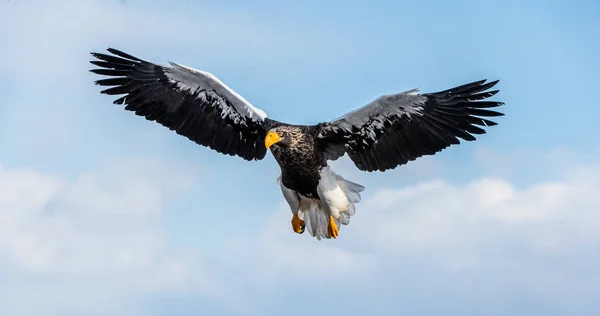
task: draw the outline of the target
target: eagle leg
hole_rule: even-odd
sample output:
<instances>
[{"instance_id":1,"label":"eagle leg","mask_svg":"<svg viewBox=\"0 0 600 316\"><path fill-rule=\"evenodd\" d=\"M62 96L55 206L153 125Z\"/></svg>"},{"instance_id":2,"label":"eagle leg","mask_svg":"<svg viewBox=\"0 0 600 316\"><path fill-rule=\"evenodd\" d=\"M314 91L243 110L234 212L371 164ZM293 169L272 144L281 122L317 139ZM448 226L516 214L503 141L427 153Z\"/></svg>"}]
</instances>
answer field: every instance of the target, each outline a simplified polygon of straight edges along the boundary
<instances>
[{"instance_id":1,"label":"eagle leg","mask_svg":"<svg viewBox=\"0 0 600 316\"><path fill-rule=\"evenodd\" d=\"M335 222L333 217L330 217L329 219L328 232L328 238L332 238L333 237L334 239L337 238L338 234L338 228Z\"/></svg>"},{"instance_id":2,"label":"eagle leg","mask_svg":"<svg viewBox=\"0 0 600 316\"><path fill-rule=\"evenodd\" d=\"M296 233L301 234L304 232L305 228L305 222L301 219L298 217L297 213L294 213L292 218L291 222L293 229Z\"/></svg>"}]
</instances>

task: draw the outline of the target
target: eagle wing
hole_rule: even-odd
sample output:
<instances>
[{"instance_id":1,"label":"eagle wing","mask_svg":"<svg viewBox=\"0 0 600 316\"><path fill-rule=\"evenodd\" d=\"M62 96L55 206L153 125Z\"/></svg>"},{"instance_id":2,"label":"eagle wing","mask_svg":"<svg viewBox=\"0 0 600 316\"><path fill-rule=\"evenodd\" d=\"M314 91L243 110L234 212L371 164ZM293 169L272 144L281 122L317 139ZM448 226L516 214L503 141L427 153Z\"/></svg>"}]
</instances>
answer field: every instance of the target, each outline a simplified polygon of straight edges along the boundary
<instances>
[{"instance_id":1,"label":"eagle wing","mask_svg":"<svg viewBox=\"0 0 600 316\"><path fill-rule=\"evenodd\" d=\"M246 160L259 160L265 157L266 149L263 142L267 132L271 127L277 125L276 121L268 119L265 112L255 107L210 73L194 69L171 62L169 66L164 66L145 61L115 49L109 48L111 54L91 53L96 59L90 62L99 67L90 71L97 74L112 77L95 81L97 85L110 87L100 92L109 95L125 95L117 99L112 103L126 105L125 110L132 111L148 120L157 122L200 145L208 147L222 154L236 155Z\"/></svg>"},{"instance_id":2,"label":"eagle wing","mask_svg":"<svg viewBox=\"0 0 600 316\"><path fill-rule=\"evenodd\" d=\"M487 91L499 81L486 82L486 80L481 80L439 92L420 94L418 89L380 97L370 103L331 122L319 124L317 138L325 152L326 159L335 160L347 153L358 169L365 171L383 171L395 168L424 155L432 155L454 144L459 144L459 138L468 141L476 140L473 135L486 133L482 128L498 124L483 117L500 116L504 114L489 109L503 105L504 103L484 100L496 94L499 90Z\"/></svg>"}]
</instances>

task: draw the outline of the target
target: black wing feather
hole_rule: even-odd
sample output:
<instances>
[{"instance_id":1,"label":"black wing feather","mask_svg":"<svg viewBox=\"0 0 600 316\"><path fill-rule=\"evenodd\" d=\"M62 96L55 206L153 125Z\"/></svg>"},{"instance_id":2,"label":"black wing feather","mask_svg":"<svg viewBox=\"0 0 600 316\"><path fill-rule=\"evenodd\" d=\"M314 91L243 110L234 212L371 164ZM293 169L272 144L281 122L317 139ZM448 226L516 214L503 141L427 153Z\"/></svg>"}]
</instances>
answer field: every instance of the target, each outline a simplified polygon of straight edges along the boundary
<instances>
[{"instance_id":1,"label":"black wing feather","mask_svg":"<svg viewBox=\"0 0 600 316\"><path fill-rule=\"evenodd\" d=\"M496 122L483 118L501 116L505 114L489 109L503 105L505 103L492 101L481 101L496 95L499 90L485 91L497 85L498 80L486 83L486 80L480 80L435 93L417 94L412 91L379 98L356 113L350 113L340 119L327 123L319 124L319 140L322 147L326 149L332 146L339 148L343 143L345 151L360 170L369 171L393 169L425 155L433 155L452 145L459 144L461 139L471 141L476 139L474 135L486 134L482 127L496 126ZM344 154L338 150L337 155L326 157L333 160Z\"/></svg>"},{"instance_id":2,"label":"black wing feather","mask_svg":"<svg viewBox=\"0 0 600 316\"><path fill-rule=\"evenodd\" d=\"M232 103L240 100L233 100L215 87L213 81L203 86L201 80L207 80L197 73L183 68L167 67L148 62L113 48L108 48L111 55L100 53L91 53L97 59L90 62L99 67L90 71L97 74L111 77L94 81L97 85L107 87L101 93L109 95L123 95L112 103L125 105L124 109L133 112L137 115L160 124L200 145L208 147L220 153L232 156L236 155L247 160L259 160L265 157L266 151L263 141L268 130L278 123L267 118L254 119L238 111ZM178 84L189 85L188 89L178 87Z\"/></svg>"}]
</instances>

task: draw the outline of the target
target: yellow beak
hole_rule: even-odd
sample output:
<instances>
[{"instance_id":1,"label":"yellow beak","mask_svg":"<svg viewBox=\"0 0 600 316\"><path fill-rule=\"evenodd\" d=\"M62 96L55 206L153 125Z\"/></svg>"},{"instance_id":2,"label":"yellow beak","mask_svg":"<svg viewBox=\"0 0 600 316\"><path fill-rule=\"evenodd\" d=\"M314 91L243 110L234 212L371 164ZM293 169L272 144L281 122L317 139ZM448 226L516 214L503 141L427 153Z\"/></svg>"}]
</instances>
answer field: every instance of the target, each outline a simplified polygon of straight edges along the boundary
<instances>
[{"instance_id":1,"label":"yellow beak","mask_svg":"<svg viewBox=\"0 0 600 316\"><path fill-rule=\"evenodd\" d=\"M281 140L281 137L276 133L274 132L270 132L266 135L265 140L265 145L267 149L273 145Z\"/></svg>"}]
</instances>

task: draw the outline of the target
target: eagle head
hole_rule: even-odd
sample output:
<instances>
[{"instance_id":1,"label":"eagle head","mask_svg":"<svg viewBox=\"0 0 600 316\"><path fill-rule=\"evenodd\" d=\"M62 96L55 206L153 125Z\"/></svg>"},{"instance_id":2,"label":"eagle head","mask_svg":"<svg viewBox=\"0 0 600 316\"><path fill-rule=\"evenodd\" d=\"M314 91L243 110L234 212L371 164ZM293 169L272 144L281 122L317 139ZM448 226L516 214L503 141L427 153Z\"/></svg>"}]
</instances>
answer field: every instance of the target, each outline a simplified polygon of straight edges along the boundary
<instances>
[{"instance_id":1,"label":"eagle head","mask_svg":"<svg viewBox=\"0 0 600 316\"><path fill-rule=\"evenodd\" d=\"M267 149L274 145L284 147L288 147L293 144L292 134L288 131L279 128L275 128L270 130L267 134L265 138L265 145Z\"/></svg>"}]
</instances>

